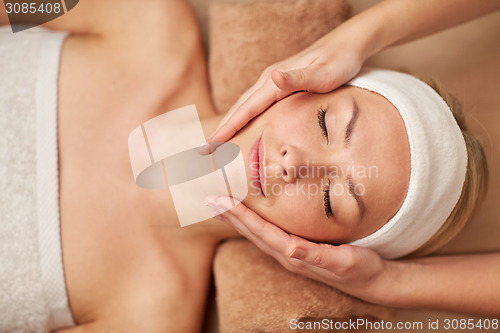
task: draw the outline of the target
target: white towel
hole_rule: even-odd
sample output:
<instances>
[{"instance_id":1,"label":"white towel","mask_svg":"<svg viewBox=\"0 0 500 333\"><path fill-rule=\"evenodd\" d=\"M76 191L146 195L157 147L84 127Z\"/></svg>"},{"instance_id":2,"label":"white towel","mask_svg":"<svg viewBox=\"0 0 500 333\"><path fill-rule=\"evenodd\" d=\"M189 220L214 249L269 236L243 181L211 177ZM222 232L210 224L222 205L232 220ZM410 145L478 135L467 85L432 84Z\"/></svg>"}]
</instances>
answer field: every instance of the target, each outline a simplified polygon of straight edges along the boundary
<instances>
[{"instance_id":1,"label":"white towel","mask_svg":"<svg viewBox=\"0 0 500 333\"><path fill-rule=\"evenodd\" d=\"M0 246L0 332L45 332L74 325L67 298L62 263L59 221L57 143L57 81L61 46L65 37L65 33L53 33L37 28L14 34L9 27L2 27L0 33Z\"/></svg>"}]
</instances>

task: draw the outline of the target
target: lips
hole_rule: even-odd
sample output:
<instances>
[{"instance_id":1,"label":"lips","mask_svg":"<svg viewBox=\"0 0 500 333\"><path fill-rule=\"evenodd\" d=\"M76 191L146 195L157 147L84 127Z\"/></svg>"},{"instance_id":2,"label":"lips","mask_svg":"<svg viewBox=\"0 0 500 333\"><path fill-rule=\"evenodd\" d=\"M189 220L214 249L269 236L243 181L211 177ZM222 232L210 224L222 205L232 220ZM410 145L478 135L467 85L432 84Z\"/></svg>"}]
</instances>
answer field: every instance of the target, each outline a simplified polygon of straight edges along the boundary
<instances>
[{"instance_id":1,"label":"lips","mask_svg":"<svg viewBox=\"0 0 500 333\"><path fill-rule=\"evenodd\" d=\"M266 186L265 171L265 163L264 152L265 152L262 138L261 136L261 140L259 142L259 179L261 187L261 191L265 197L266 195L264 190Z\"/></svg>"},{"instance_id":2,"label":"lips","mask_svg":"<svg viewBox=\"0 0 500 333\"><path fill-rule=\"evenodd\" d=\"M264 168L264 152L262 140L262 136L260 136L254 143L250 149L248 156L248 164L249 176L251 184L253 189L259 190L261 194L265 195L263 189L263 185L265 181L264 176L265 175Z\"/></svg>"}]
</instances>

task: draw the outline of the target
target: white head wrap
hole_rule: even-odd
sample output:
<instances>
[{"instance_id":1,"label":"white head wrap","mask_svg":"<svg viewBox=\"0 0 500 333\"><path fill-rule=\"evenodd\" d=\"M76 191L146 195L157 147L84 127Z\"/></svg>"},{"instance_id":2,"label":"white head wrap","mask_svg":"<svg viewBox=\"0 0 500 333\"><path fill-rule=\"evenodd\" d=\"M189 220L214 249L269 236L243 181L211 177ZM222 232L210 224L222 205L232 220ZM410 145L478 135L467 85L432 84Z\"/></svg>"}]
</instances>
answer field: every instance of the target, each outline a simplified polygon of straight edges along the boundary
<instances>
[{"instance_id":1,"label":"white head wrap","mask_svg":"<svg viewBox=\"0 0 500 333\"><path fill-rule=\"evenodd\" d=\"M411 153L411 168L409 185L406 197L400 209L388 222L375 232L349 244L371 248L384 258L391 259L404 256L414 251L424 244L439 230L454 208L460 196L465 179L467 164L467 151L463 135L450 109L443 99L427 84L410 75L388 70L365 69L355 78L346 84L368 90L383 96L397 108L405 124Z\"/></svg>"}]
</instances>

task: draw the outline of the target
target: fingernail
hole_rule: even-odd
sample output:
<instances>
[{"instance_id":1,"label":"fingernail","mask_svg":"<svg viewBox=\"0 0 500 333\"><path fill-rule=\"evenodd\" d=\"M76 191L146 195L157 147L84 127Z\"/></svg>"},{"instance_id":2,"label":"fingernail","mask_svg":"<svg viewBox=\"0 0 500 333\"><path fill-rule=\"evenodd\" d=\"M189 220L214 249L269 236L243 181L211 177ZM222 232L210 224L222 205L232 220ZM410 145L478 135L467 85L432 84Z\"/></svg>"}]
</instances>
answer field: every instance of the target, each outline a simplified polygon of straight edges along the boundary
<instances>
[{"instance_id":1,"label":"fingernail","mask_svg":"<svg viewBox=\"0 0 500 333\"><path fill-rule=\"evenodd\" d=\"M299 248L296 248L292 250L292 251L289 255L290 258L299 259L303 259L305 254L305 251Z\"/></svg>"},{"instance_id":2,"label":"fingernail","mask_svg":"<svg viewBox=\"0 0 500 333\"><path fill-rule=\"evenodd\" d=\"M206 155L210 154L210 151L208 143L206 143L199 145L197 148L197 152L202 155Z\"/></svg>"}]
</instances>

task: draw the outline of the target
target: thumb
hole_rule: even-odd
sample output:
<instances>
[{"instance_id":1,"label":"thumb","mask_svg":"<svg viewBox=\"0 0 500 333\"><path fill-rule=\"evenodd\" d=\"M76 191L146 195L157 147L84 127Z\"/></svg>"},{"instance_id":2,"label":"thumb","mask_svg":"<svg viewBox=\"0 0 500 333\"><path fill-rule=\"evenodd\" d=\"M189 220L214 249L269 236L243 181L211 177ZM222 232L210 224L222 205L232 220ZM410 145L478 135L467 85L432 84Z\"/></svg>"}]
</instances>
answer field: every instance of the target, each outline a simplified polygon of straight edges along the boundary
<instances>
[{"instance_id":1,"label":"thumb","mask_svg":"<svg viewBox=\"0 0 500 333\"><path fill-rule=\"evenodd\" d=\"M299 69L287 71L280 71L276 70L271 73L271 77L276 86L280 89L289 93L300 90L306 90L304 87L310 82L311 72L306 68Z\"/></svg>"},{"instance_id":2,"label":"thumb","mask_svg":"<svg viewBox=\"0 0 500 333\"><path fill-rule=\"evenodd\" d=\"M313 64L303 68L284 72L276 71L272 72L272 78L275 85L283 91L292 92L304 90L319 93L325 93L333 90L340 85L337 81L334 75L325 69Z\"/></svg>"},{"instance_id":3,"label":"thumb","mask_svg":"<svg viewBox=\"0 0 500 333\"><path fill-rule=\"evenodd\" d=\"M329 270L335 270L342 266L342 258L345 253L343 246L334 246L330 244L302 243L293 248L289 253L289 257L300 260L312 266Z\"/></svg>"}]
</instances>

